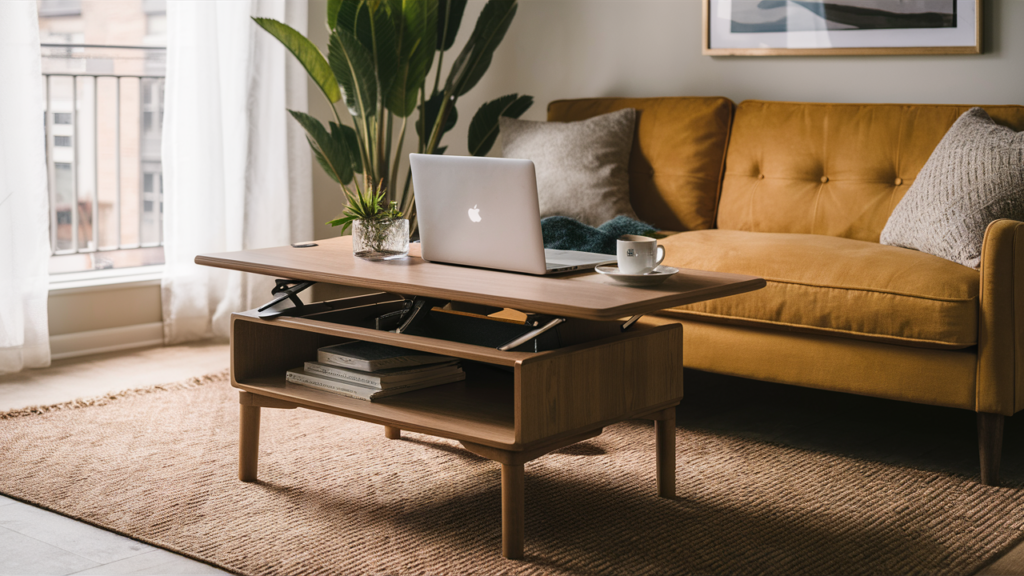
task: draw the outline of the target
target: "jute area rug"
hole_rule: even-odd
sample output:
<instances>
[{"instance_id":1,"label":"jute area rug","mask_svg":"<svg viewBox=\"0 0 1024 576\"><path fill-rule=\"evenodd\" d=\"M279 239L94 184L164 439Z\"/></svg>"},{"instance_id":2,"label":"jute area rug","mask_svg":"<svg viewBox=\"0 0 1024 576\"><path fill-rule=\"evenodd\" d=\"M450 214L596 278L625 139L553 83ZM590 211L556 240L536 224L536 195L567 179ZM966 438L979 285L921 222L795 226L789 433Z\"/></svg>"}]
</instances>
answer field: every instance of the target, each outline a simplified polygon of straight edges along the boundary
<instances>
[{"instance_id":1,"label":"jute area rug","mask_svg":"<svg viewBox=\"0 0 1024 576\"><path fill-rule=\"evenodd\" d=\"M1010 463L1011 487L991 488L979 485L969 464L973 421L946 411L819 393L776 388L691 387L678 431L678 498L671 500L655 497L653 425L642 420L613 426L598 437L527 464L526 560L509 562L500 556L500 466L465 452L456 443L408 433L399 442L384 439L382 427L308 411L263 410L260 482L248 484L237 481L237 393L219 376L82 403L0 416L0 493L79 519L241 574L943 574L968 574L981 568L1022 537L1024 502L1019 464ZM925 410L899 414L918 433L901 442L891 430L892 410ZM807 412L828 411L820 421L808 421ZM959 427L954 436L947 443L942 430ZM769 397L780 397L775 410Z\"/></svg>"}]
</instances>

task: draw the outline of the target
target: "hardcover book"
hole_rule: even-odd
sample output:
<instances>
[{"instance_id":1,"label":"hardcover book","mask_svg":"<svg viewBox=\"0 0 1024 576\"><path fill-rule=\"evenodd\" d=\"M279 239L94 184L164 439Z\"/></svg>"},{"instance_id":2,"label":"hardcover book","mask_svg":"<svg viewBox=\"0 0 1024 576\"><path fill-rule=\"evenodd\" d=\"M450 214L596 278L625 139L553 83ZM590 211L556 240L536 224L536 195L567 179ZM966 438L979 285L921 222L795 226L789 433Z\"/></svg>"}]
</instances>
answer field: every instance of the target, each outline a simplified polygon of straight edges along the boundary
<instances>
[{"instance_id":1,"label":"hardcover book","mask_svg":"<svg viewBox=\"0 0 1024 576\"><path fill-rule=\"evenodd\" d=\"M455 358L375 343L360 341L353 341L318 349L318 361L322 363L351 368L368 372L390 369L441 363L455 360Z\"/></svg>"},{"instance_id":2,"label":"hardcover book","mask_svg":"<svg viewBox=\"0 0 1024 576\"><path fill-rule=\"evenodd\" d=\"M386 389L337 380L320 375L307 373L302 367L287 371L286 378L288 382L326 391L356 399L370 401L423 388L465 380L465 373L461 371L457 373L444 375L407 385Z\"/></svg>"},{"instance_id":3,"label":"hardcover book","mask_svg":"<svg viewBox=\"0 0 1024 576\"><path fill-rule=\"evenodd\" d=\"M405 368L397 368L372 372L367 372L339 366L317 362L306 362L304 367L306 374L314 374L349 382L385 389L397 387L449 374L454 374L463 371L454 360L443 363Z\"/></svg>"}]
</instances>

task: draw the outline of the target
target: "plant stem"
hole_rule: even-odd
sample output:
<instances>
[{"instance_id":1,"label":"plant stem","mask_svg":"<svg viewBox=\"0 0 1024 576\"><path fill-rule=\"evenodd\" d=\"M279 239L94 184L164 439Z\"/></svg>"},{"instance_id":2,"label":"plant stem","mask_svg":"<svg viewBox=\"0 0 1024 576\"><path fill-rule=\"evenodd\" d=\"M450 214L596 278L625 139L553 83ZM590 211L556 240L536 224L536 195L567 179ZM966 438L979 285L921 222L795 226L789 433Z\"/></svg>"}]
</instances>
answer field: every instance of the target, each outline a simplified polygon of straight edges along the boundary
<instances>
[{"instance_id":1,"label":"plant stem","mask_svg":"<svg viewBox=\"0 0 1024 576\"><path fill-rule=\"evenodd\" d=\"M446 2L445 19L441 41L441 47L436 71L435 84L433 91L435 94L438 90L444 54L444 46L447 36L448 27L451 15L451 0L442 0Z\"/></svg>"},{"instance_id":2,"label":"plant stem","mask_svg":"<svg viewBox=\"0 0 1024 576\"><path fill-rule=\"evenodd\" d=\"M454 104L455 97L448 91L446 91L434 126L426 150L425 154L432 154L439 142L441 136L442 128L445 124L450 113L450 104Z\"/></svg>"},{"instance_id":3,"label":"plant stem","mask_svg":"<svg viewBox=\"0 0 1024 576\"><path fill-rule=\"evenodd\" d=\"M364 187L368 180L367 172L371 169L370 160L366 147L365 142L367 142L366 123L357 121L357 119L353 118L356 128L355 132L360 155L362 159L363 169Z\"/></svg>"},{"instance_id":4,"label":"plant stem","mask_svg":"<svg viewBox=\"0 0 1024 576\"><path fill-rule=\"evenodd\" d=\"M387 193L387 200L393 199L394 195L391 184L390 171L390 162L392 146L393 113L389 111L387 115L387 119L385 131L385 142L384 151L381 157L381 177Z\"/></svg>"},{"instance_id":5,"label":"plant stem","mask_svg":"<svg viewBox=\"0 0 1024 576\"><path fill-rule=\"evenodd\" d=\"M400 135L398 139L396 152L394 158L390 180L393 188L394 188L398 180L398 172L401 160L401 156L407 127L408 117L403 117L401 126ZM395 190L396 193L392 195L393 199L397 201L401 201L404 205L404 193L400 199L397 195L397 190Z\"/></svg>"},{"instance_id":6,"label":"plant stem","mask_svg":"<svg viewBox=\"0 0 1024 576\"><path fill-rule=\"evenodd\" d=\"M373 8L373 3L368 3L367 8L370 16L369 20L371 37L373 66L379 100L375 117L376 146L374 148L373 183L379 185L381 177L380 171L383 170L386 176L386 166L382 167L383 133L386 123L383 117L385 96L380 74L380 62L377 38L376 21ZM377 5L376 9L381 10L385 9L382 5Z\"/></svg>"},{"instance_id":7,"label":"plant stem","mask_svg":"<svg viewBox=\"0 0 1024 576\"><path fill-rule=\"evenodd\" d=\"M419 153L424 153L424 149L425 143L424 138L424 134L427 128L425 124L425 118L424 114L425 110L425 80L421 85L420 94L419 115L419 119L421 123L421 130L418 131L418 135L419 141L417 151Z\"/></svg>"},{"instance_id":8,"label":"plant stem","mask_svg":"<svg viewBox=\"0 0 1024 576\"><path fill-rule=\"evenodd\" d=\"M378 151L375 145L374 135L378 133L378 118L375 116L367 119L367 142L366 147L368 156L370 160L370 164L364 171L366 178L365 186L368 188L378 182L377 168L378 168Z\"/></svg>"},{"instance_id":9,"label":"plant stem","mask_svg":"<svg viewBox=\"0 0 1024 576\"><path fill-rule=\"evenodd\" d=\"M410 194L411 176L411 167L408 171L404 186L402 201L402 212L407 218L411 218L411 211L413 206L414 196L414 189L412 194Z\"/></svg>"}]
</instances>

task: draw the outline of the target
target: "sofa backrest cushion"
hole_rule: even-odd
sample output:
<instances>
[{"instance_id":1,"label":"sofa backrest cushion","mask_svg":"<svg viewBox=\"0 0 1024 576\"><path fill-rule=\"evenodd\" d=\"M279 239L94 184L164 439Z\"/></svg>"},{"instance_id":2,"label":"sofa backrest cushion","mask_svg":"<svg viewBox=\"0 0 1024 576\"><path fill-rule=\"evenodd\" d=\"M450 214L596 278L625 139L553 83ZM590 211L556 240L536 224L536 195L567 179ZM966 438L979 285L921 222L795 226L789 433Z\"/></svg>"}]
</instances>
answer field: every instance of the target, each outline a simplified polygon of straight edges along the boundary
<instances>
[{"instance_id":1,"label":"sofa backrest cushion","mask_svg":"<svg viewBox=\"0 0 1024 576\"><path fill-rule=\"evenodd\" d=\"M734 106L727 98L671 98L602 98L553 101L548 108L548 121L577 121L626 108L633 108L639 111L629 168L630 203L640 219L663 230L685 231L713 228L722 171Z\"/></svg>"},{"instance_id":2,"label":"sofa backrest cushion","mask_svg":"<svg viewBox=\"0 0 1024 576\"><path fill-rule=\"evenodd\" d=\"M832 104L744 101L736 109L726 162L717 221L717 228L768 232L821 234L876 242L890 215L948 129L969 106L941 105ZM982 106L996 122L1020 131L1024 128L1024 106Z\"/></svg>"}]
</instances>

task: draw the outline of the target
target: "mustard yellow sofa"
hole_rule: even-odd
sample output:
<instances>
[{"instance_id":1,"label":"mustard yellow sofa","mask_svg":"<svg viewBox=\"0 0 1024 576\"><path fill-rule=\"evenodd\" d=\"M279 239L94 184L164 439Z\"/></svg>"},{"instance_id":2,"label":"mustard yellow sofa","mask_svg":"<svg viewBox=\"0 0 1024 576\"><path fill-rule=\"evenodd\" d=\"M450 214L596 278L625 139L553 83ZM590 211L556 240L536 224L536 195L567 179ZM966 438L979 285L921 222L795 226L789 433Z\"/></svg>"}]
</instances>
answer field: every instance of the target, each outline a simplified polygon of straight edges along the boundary
<instances>
[{"instance_id":1,"label":"mustard yellow sofa","mask_svg":"<svg viewBox=\"0 0 1024 576\"><path fill-rule=\"evenodd\" d=\"M724 98L601 99L557 100L548 107L549 120L574 121L628 107L640 110L629 170L632 204L640 218L662 229L681 232L664 239L668 266L758 275L768 280L764 290L664 311L646 321L657 323L683 323L685 367L760 380L977 411L981 478L984 484L997 484L1004 418L1024 409L1024 222L996 220L986 230L980 271L921 252L878 244L885 222L949 127L969 106L927 105L859 105L747 101L736 105ZM1024 130L1024 106L983 106L997 123Z\"/></svg>"}]
</instances>

